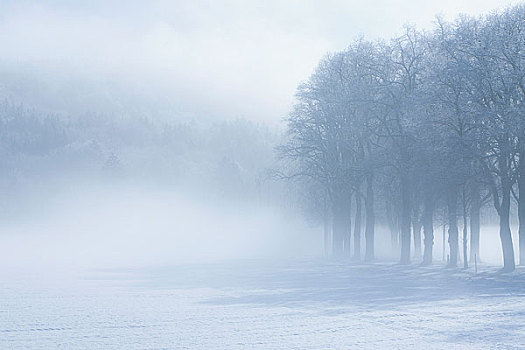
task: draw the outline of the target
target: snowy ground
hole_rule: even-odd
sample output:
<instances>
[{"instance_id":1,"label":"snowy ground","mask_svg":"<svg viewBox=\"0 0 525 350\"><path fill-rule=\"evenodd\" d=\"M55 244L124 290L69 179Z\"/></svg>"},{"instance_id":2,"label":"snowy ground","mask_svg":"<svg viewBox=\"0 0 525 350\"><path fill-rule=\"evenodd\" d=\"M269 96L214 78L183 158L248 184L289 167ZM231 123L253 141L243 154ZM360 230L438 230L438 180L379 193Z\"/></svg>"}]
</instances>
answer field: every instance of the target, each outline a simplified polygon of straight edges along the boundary
<instances>
[{"instance_id":1,"label":"snowy ground","mask_svg":"<svg viewBox=\"0 0 525 350\"><path fill-rule=\"evenodd\" d=\"M0 349L302 349L525 349L525 269L509 275L499 275L487 267L481 267L479 274L449 271L439 266L427 268L380 263L366 265L318 260L271 263L249 261L143 269L85 271L79 275L64 275L60 278L53 278L44 274L37 276L20 275L3 278L0 290Z\"/></svg>"}]
</instances>

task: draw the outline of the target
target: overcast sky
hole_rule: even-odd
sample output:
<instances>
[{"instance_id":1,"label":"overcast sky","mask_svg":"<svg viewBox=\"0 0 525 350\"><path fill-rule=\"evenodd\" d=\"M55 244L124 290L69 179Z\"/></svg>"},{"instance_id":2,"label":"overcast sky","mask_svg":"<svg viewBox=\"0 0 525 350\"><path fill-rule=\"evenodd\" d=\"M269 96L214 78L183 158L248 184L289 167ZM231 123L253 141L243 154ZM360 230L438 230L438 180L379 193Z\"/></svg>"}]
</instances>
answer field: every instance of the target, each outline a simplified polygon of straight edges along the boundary
<instances>
[{"instance_id":1,"label":"overcast sky","mask_svg":"<svg viewBox=\"0 0 525 350\"><path fill-rule=\"evenodd\" d=\"M289 110L295 89L300 81L307 79L321 57L327 52L342 49L351 41L360 35L370 38L388 38L400 31L404 23L413 23L422 28L430 28L437 13L451 19L459 13L480 14L517 2L501 0L346 0L280 0L252 1L244 0L206 1L68 0L0 0L0 62L4 66L29 69L52 72L45 79L93 80L104 86L114 86L132 93L135 99L144 97L145 103L176 106L175 111L196 117L230 118L241 117L273 123L280 120ZM127 99L122 99L121 103L125 109Z\"/></svg>"}]
</instances>

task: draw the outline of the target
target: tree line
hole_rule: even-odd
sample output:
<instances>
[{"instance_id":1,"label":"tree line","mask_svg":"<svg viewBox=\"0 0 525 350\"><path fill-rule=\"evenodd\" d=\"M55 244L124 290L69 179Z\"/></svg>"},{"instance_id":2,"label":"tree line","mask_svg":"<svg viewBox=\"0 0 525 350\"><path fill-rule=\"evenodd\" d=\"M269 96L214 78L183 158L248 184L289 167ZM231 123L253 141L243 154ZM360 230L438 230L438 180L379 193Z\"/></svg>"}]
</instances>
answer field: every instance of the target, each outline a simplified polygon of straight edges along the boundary
<instances>
[{"instance_id":1,"label":"tree line","mask_svg":"<svg viewBox=\"0 0 525 350\"><path fill-rule=\"evenodd\" d=\"M181 120L174 117L172 121L165 121L146 116L88 113L72 115L44 110L40 108L4 100L0 102L0 169L2 173L0 180L0 220L8 223L13 212L23 212L23 208L33 197L54 191L45 192L48 188L59 189L70 186L117 186L124 184L151 186L188 191L191 195L211 197L224 200L266 204L283 202L281 184L265 181L266 169L274 166L274 147L279 141L279 133L262 124L243 119L226 120L202 123L192 120Z\"/></svg>"},{"instance_id":2,"label":"tree line","mask_svg":"<svg viewBox=\"0 0 525 350\"><path fill-rule=\"evenodd\" d=\"M298 87L295 104L287 119L287 138L278 148L279 157L285 164L284 178L299 180L305 189L315 189L315 200L330 229L325 234L333 255L361 257L361 228L364 224L364 260L374 260L375 231L378 221L390 228L392 245L399 246L400 263L408 264L415 255L425 265L431 264L437 216L443 212L448 235L449 266L455 267L462 261L464 268L479 254L481 209L491 204L497 214L505 271L515 270L515 256L511 232L511 208L516 202L519 225L519 263L525 265L525 198L525 153L525 5L518 5L480 17L461 16L452 22L439 18L431 31L421 31L407 25L401 34L388 41L355 40L345 50L325 55L310 78ZM378 218L377 207L385 208Z\"/></svg>"}]
</instances>

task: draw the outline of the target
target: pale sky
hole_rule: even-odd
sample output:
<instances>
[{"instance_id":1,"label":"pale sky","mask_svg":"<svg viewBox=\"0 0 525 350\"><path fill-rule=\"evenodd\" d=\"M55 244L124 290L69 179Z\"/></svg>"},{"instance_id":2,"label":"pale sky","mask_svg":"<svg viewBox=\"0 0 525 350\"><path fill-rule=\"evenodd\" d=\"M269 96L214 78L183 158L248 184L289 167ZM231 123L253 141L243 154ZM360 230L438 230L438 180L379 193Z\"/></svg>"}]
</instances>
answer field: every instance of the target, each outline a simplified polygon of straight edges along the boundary
<instances>
[{"instance_id":1,"label":"pale sky","mask_svg":"<svg viewBox=\"0 0 525 350\"><path fill-rule=\"evenodd\" d=\"M309 76L322 56L328 52L342 49L358 36L388 39L400 31L404 23L412 23L421 28L430 28L437 13L452 19L459 13L480 14L518 2L499 0L379 0L375 1L357 0L282 0L252 1L230 0L221 1L105 0L78 1L74 0L0 0L0 65L7 67L12 77L37 75L45 82L33 88L32 96L39 94L38 86L43 86L42 93L69 90L68 100L97 101L98 96L117 100L121 108L141 100L153 110L157 108L198 118L230 118L241 117L275 124L289 111L297 85ZM105 91L89 92L90 87L77 88L74 82L87 80ZM0 79L0 92L9 90ZM59 108L68 102L61 101L52 106ZM120 93L133 97L118 99Z\"/></svg>"}]
</instances>

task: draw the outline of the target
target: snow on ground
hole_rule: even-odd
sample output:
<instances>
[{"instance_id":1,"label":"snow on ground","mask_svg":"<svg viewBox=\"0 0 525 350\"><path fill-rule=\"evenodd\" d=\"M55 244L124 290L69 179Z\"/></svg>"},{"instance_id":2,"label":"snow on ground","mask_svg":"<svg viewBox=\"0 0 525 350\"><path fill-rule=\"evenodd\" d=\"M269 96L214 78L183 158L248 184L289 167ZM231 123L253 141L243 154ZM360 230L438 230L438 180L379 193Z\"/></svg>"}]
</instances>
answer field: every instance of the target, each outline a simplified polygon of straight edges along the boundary
<instances>
[{"instance_id":1,"label":"snow on ground","mask_svg":"<svg viewBox=\"0 0 525 350\"><path fill-rule=\"evenodd\" d=\"M35 276L19 275L3 278L0 290L0 349L418 349L525 349L525 269L506 275L498 275L495 269L482 266L479 273L446 270L441 266L422 268L415 266L401 266L390 263L361 264L320 260L267 262L245 260L227 263L183 265L158 268L83 271L80 275L66 274L59 278L39 274Z\"/></svg>"}]
</instances>

